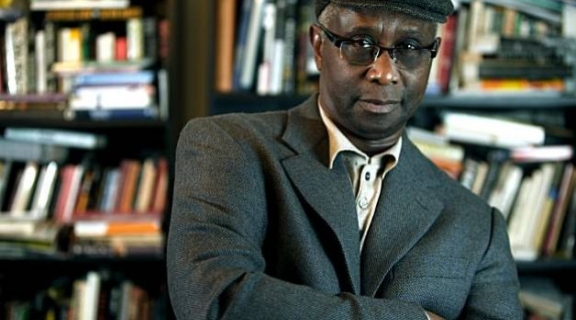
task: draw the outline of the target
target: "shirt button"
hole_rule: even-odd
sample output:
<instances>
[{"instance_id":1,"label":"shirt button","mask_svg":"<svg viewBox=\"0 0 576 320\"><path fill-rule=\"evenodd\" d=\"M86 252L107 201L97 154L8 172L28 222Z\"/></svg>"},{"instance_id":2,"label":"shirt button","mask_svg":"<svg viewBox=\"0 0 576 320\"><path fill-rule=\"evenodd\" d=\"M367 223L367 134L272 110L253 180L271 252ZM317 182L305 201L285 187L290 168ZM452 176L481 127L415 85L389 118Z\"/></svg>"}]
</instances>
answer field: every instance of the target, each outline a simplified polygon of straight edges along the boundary
<instances>
[{"instance_id":1,"label":"shirt button","mask_svg":"<svg viewBox=\"0 0 576 320\"><path fill-rule=\"evenodd\" d=\"M365 180L368 181L370 180L371 176L370 172L366 172L365 176Z\"/></svg>"},{"instance_id":2,"label":"shirt button","mask_svg":"<svg viewBox=\"0 0 576 320\"><path fill-rule=\"evenodd\" d=\"M364 197L359 200L358 205L361 207L359 208L366 209L368 206L368 199L365 197Z\"/></svg>"}]
</instances>

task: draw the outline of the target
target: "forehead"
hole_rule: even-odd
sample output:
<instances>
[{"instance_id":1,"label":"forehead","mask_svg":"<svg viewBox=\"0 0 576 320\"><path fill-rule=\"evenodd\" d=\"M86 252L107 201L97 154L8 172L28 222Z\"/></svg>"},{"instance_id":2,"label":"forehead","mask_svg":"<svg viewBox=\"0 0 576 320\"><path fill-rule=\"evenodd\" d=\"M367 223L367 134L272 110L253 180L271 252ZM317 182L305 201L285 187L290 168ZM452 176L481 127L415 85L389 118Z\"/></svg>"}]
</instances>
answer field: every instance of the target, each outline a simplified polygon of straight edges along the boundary
<instances>
[{"instance_id":1,"label":"forehead","mask_svg":"<svg viewBox=\"0 0 576 320\"><path fill-rule=\"evenodd\" d=\"M385 31L400 33L420 34L423 36L435 36L437 27L437 23L423 20L406 14L384 10L376 10L373 8L352 8L336 6L329 6L326 11L325 24L336 29L341 32L345 33L364 32L376 32L381 33Z\"/></svg>"}]
</instances>

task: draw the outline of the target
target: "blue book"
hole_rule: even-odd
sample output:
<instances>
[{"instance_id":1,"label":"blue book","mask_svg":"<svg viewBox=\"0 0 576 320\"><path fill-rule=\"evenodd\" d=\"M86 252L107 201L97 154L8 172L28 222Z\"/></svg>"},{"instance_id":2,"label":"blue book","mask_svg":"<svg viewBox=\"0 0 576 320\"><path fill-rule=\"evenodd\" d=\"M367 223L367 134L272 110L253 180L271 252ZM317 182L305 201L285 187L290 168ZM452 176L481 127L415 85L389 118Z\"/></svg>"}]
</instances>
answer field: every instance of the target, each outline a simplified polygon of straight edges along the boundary
<instances>
[{"instance_id":1,"label":"blue book","mask_svg":"<svg viewBox=\"0 0 576 320\"><path fill-rule=\"evenodd\" d=\"M139 84L149 84L153 82L155 77L154 71L148 70L140 70L142 71L119 73L101 73L83 74L79 75L74 78L74 86L103 86Z\"/></svg>"},{"instance_id":2,"label":"blue book","mask_svg":"<svg viewBox=\"0 0 576 320\"><path fill-rule=\"evenodd\" d=\"M159 113L158 108L154 106L155 107L138 108L116 109L103 109L81 110L71 110L70 118L76 120L93 120L102 121L125 120L152 120L159 119Z\"/></svg>"},{"instance_id":3,"label":"blue book","mask_svg":"<svg viewBox=\"0 0 576 320\"><path fill-rule=\"evenodd\" d=\"M252 0L244 0L242 7L239 14L239 18L238 31L236 35L235 53L233 81L233 86L234 90L240 90L240 79L242 71L242 67L244 59L246 42L248 32L248 28L250 21L250 13L252 9Z\"/></svg>"}]
</instances>

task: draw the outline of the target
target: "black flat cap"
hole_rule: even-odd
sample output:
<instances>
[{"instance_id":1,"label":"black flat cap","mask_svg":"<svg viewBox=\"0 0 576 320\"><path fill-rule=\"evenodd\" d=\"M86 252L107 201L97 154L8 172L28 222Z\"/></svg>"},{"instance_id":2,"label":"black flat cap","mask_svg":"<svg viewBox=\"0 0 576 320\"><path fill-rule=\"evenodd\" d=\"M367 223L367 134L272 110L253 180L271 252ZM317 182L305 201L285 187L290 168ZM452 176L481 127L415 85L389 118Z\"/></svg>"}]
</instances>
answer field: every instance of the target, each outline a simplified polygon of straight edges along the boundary
<instances>
[{"instance_id":1,"label":"black flat cap","mask_svg":"<svg viewBox=\"0 0 576 320\"><path fill-rule=\"evenodd\" d=\"M451 0L364 0L315 0L315 9L316 17L318 17L327 5L331 3L348 8L376 8L388 11L403 13L424 20L442 23L446 21L446 17L452 13L454 9Z\"/></svg>"}]
</instances>

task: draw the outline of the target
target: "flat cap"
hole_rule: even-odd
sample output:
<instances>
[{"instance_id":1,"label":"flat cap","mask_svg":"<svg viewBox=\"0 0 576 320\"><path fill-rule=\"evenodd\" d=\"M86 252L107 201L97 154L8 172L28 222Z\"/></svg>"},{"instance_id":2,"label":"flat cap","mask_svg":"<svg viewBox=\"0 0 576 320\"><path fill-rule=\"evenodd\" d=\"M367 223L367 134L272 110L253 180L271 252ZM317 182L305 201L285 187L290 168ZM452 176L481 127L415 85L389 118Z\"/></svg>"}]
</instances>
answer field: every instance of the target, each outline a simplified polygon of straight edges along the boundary
<instances>
[{"instance_id":1,"label":"flat cap","mask_svg":"<svg viewBox=\"0 0 576 320\"><path fill-rule=\"evenodd\" d=\"M332 3L336 5L351 8L371 8L403 13L424 20L442 23L446 21L446 17L452 13L454 9L451 0L315 0L315 9L316 17L318 17L328 4Z\"/></svg>"}]
</instances>

